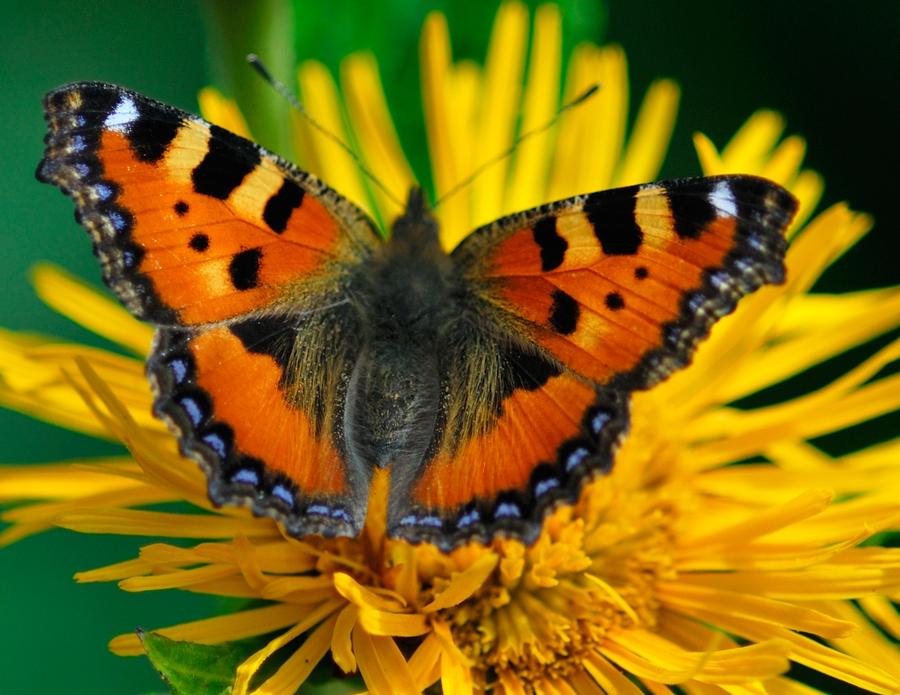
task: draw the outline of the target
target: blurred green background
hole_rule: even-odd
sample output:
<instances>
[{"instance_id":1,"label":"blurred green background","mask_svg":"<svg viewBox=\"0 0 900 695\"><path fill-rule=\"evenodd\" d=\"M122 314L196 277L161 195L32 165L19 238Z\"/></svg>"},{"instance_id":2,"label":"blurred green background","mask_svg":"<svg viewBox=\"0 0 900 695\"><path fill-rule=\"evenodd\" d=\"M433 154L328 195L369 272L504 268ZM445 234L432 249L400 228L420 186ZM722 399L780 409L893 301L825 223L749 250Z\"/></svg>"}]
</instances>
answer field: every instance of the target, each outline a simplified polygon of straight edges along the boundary
<instances>
[{"instance_id":1,"label":"blurred green background","mask_svg":"<svg viewBox=\"0 0 900 695\"><path fill-rule=\"evenodd\" d=\"M900 4L893 0L851 3L695 0L691 3L611 0L607 3L564 1L567 46L579 39L621 42L628 54L634 104L655 76L674 77L683 86L682 105L664 176L699 174L689 136L702 129L720 146L755 108L766 106L785 113L789 130L806 136L809 146L807 164L826 177L825 205L842 199L875 215L877 227L824 278L819 289L831 291L895 283L900 279L896 181L898 105L896 36L900 25ZM132 3L95 0L91 2L1 2L4 31L0 52L0 105L5 183L0 188L0 277L4 277L0 325L102 345L96 338L49 311L31 294L27 271L37 260L50 260L98 285L99 272L86 235L73 221L71 201L33 179L44 131L40 99L47 90L72 80L113 81L194 112L196 91L209 82L213 67L206 50L202 5L172 0ZM73 572L132 557L139 540L85 536L55 531L0 550L0 663L5 664L0 689L3 693L136 693L165 690L144 660L114 658L104 648L110 636L140 626L151 628L207 615L214 605L208 598L178 594L125 594L111 585L74 585ZM475 1L418 3L393 0L381 3L296 4L297 59L318 58L335 69L342 54L368 47L378 54L403 142L417 168L425 163L415 60L420 23L429 8L443 8L448 14L456 57L482 58L496 3ZM39 423L17 414L0 410L0 463L36 462L115 452L112 446ZM887 418L855 435L855 439L881 439L897 433L897 418Z\"/></svg>"}]
</instances>

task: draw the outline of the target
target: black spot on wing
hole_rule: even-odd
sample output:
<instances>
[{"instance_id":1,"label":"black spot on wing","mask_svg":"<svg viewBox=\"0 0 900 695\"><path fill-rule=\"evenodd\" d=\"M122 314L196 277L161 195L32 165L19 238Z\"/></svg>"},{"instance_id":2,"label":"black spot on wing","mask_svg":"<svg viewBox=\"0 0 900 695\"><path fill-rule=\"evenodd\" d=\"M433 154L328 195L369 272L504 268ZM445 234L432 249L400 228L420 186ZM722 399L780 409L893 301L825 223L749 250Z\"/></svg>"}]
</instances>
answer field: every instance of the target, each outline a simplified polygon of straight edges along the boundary
<instances>
[{"instance_id":1,"label":"black spot on wing","mask_svg":"<svg viewBox=\"0 0 900 695\"><path fill-rule=\"evenodd\" d=\"M258 283L258 276L260 268L262 256L262 251L258 248L253 248L242 251L234 255L229 265L229 273L232 284L237 289L242 291L252 289L256 287Z\"/></svg>"},{"instance_id":2,"label":"black spot on wing","mask_svg":"<svg viewBox=\"0 0 900 695\"><path fill-rule=\"evenodd\" d=\"M203 252L207 250L209 246L209 238L207 234L200 232L202 233L197 233L192 236L189 242L189 246L194 250L198 252Z\"/></svg>"},{"instance_id":3,"label":"black spot on wing","mask_svg":"<svg viewBox=\"0 0 900 695\"><path fill-rule=\"evenodd\" d=\"M706 227L719 215L710 199L716 179L710 178L691 179L688 185L682 185L672 188L665 188L676 233L681 238L698 239Z\"/></svg>"},{"instance_id":4,"label":"black spot on wing","mask_svg":"<svg viewBox=\"0 0 900 695\"><path fill-rule=\"evenodd\" d=\"M622 295L616 292L611 292L606 295L605 299L605 303L608 308L614 311L617 311L623 309L625 305Z\"/></svg>"},{"instance_id":5,"label":"black spot on wing","mask_svg":"<svg viewBox=\"0 0 900 695\"><path fill-rule=\"evenodd\" d=\"M552 295L553 301L549 316L549 322L558 333L565 335L571 335L576 329L580 311L578 303L568 294L562 290L556 289Z\"/></svg>"},{"instance_id":6,"label":"black spot on wing","mask_svg":"<svg viewBox=\"0 0 900 695\"><path fill-rule=\"evenodd\" d=\"M634 269L634 277L639 280L646 279L649 275L649 271L647 267L643 266L640 266Z\"/></svg>"},{"instance_id":7,"label":"black spot on wing","mask_svg":"<svg viewBox=\"0 0 900 695\"><path fill-rule=\"evenodd\" d=\"M189 210L189 204L182 200L175 203L174 208L175 213L180 217L186 215Z\"/></svg>"},{"instance_id":8,"label":"black spot on wing","mask_svg":"<svg viewBox=\"0 0 900 695\"><path fill-rule=\"evenodd\" d=\"M285 229L293 211L301 205L304 197L304 190L291 180L285 178L278 192L271 196L266 203L263 213L263 219L270 228L277 233L282 233Z\"/></svg>"},{"instance_id":9,"label":"black spot on wing","mask_svg":"<svg viewBox=\"0 0 900 695\"><path fill-rule=\"evenodd\" d=\"M636 220L635 213L637 186L628 187L593 193L587 196L583 209L605 254L610 255L631 255L637 253L643 239L643 234Z\"/></svg>"},{"instance_id":10,"label":"black spot on wing","mask_svg":"<svg viewBox=\"0 0 900 695\"><path fill-rule=\"evenodd\" d=\"M562 264L568 247L568 242L558 234L556 227L557 223L557 217L549 216L540 219L533 225L533 236L535 241L540 247L542 271L547 272L554 270Z\"/></svg>"},{"instance_id":11,"label":"black spot on wing","mask_svg":"<svg viewBox=\"0 0 900 695\"><path fill-rule=\"evenodd\" d=\"M260 152L252 143L218 126L212 125L207 154L202 161L193 169L191 176L195 192L223 200L227 199L231 193L260 162Z\"/></svg>"},{"instance_id":12,"label":"black spot on wing","mask_svg":"<svg viewBox=\"0 0 900 695\"><path fill-rule=\"evenodd\" d=\"M151 104L137 99L133 99L138 113L137 119L129 125L125 133L130 147L136 158L141 161L152 164L158 162L164 155L180 129L182 122L175 114L164 111Z\"/></svg>"}]
</instances>

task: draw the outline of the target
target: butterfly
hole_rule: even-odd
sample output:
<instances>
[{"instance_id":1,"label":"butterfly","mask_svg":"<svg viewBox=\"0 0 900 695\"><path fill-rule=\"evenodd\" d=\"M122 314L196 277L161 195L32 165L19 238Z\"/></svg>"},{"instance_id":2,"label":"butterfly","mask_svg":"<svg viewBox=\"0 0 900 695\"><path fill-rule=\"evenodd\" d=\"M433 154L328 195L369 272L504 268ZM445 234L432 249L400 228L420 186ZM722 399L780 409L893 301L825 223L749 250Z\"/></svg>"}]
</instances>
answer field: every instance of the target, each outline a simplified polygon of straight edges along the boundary
<instances>
[{"instance_id":1,"label":"butterfly","mask_svg":"<svg viewBox=\"0 0 900 695\"><path fill-rule=\"evenodd\" d=\"M689 362L697 344L743 295L784 279L785 232L798 206L788 191L765 179L740 175L673 180L579 195L505 217L473 231L449 254L438 243L438 226L420 189L414 187L386 242L366 214L314 176L221 127L118 86L84 81L49 92L44 101L49 133L37 176L74 198L77 219L91 235L105 282L134 316L156 325L155 340L147 366L156 413L177 435L183 454L197 461L207 474L209 498L216 505L243 505L279 521L289 535L358 536L365 522L373 470L388 470L387 535L449 550L465 542L504 536L534 542L550 509L575 502L586 482L609 472L629 424L629 393L653 386Z\"/></svg>"}]
</instances>

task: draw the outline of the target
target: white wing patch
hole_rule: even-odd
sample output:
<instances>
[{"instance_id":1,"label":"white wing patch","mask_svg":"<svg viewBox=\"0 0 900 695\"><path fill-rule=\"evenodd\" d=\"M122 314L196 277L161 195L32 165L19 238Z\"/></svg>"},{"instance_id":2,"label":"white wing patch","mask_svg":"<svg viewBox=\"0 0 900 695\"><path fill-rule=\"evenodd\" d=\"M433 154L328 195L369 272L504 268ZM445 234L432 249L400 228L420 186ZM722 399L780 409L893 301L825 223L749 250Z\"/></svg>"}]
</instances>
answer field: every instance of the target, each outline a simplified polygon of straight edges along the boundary
<instances>
[{"instance_id":1,"label":"white wing patch","mask_svg":"<svg viewBox=\"0 0 900 695\"><path fill-rule=\"evenodd\" d=\"M122 95L113 111L108 115L104 121L104 126L106 129L122 133L127 132L133 122L139 118L139 113L136 104L130 96L126 95Z\"/></svg>"},{"instance_id":2,"label":"white wing patch","mask_svg":"<svg viewBox=\"0 0 900 695\"><path fill-rule=\"evenodd\" d=\"M730 186L726 180L720 180L716 185L710 196L710 203L723 213L733 217L737 217L737 208L736 201Z\"/></svg>"}]
</instances>

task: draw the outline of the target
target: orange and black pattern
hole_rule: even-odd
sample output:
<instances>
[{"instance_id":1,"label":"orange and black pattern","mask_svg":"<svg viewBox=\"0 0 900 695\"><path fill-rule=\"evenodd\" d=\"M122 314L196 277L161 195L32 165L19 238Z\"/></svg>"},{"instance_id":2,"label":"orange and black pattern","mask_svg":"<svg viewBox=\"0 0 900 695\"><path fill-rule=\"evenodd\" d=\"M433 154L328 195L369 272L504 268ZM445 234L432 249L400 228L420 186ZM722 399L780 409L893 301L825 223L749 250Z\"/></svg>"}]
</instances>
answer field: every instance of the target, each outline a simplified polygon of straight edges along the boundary
<instances>
[{"instance_id":1,"label":"orange and black pattern","mask_svg":"<svg viewBox=\"0 0 900 695\"><path fill-rule=\"evenodd\" d=\"M629 392L649 388L689 362L698 342L747 292L784 279L785 232L797 204L779 185L751 176L726 176L668 181L581 195L510 216L474 231L448 256L439 247L437 225L417 188L385 243L364 213L318 180L243 138L183 112L116 86L81 82L49 93L44 101L49 128L38 178L59 187L75 201L76 217L91 235L106 283L134 315L158 326L148 373L155 395L155 411L177 434L183 452L198 461L208 475L210 498L217 504L241 504L281 522L290 535L356 536L363 527L373 468L389 468L388 535L449 548L506 534L533 543L549 510L576 501L585 482L612 469L617 446L627 432Z\"/></svg>"}]
</instances>

